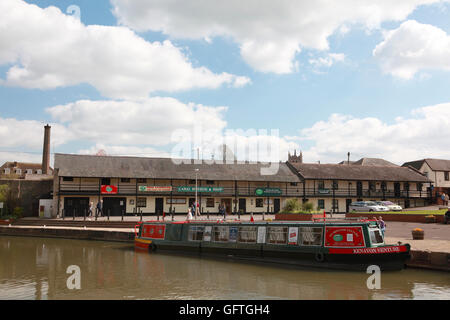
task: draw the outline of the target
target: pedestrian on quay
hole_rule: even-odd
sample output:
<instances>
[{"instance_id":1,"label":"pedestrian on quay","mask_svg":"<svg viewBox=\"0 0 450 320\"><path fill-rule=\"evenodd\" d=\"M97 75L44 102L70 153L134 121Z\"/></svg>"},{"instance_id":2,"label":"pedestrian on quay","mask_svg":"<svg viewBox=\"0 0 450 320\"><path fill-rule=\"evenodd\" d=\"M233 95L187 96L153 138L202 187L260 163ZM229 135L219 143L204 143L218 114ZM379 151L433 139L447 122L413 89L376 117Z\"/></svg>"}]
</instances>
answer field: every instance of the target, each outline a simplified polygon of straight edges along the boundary
<instances>
[{"instance_id":1,"label":"pedestrian on quay","mask_svg":"<svg viewBox=\"0 0 450 320\"><path fill-rule=\"evenodd\" d=\"M103 200L100 200L97 204L97 208L98 216L102 216L103 214Z\"/></svg>"},{"instance_id":2,"label":"pedestrian on quay","mask_svg":"<svg viewBox=\"0 0 450 320\"><path fill-rule=\"evenodd\" d=\"M446 194L444 193L441 194L441 199L443 203L444 206L445 204L445 198Z\"/></svg>"},{"instance_id":3,"label":"pedestrian on quay","mask_svg":"<svg viewBox=\"0 0 450 320\"><path fill-rule=\"evenodd\" d=\"M89 215L87 216L92 217L93 217L94 207L94 206L93 202L90 202L89 209Z\"/></svg>"},{"instance_id":4,"label":"pedestrian on quay","mask_svg":"<svg viewBox=\"0 0 450 320\"><path fill-rule=\"evenodd\" d=\"M378 220L378 224L382 232L384 238L384 236L386 227L386 223L383 220L381 216L380 216Z\"/></svg>"},{"instance_id":5,"label":"pedestrian on quay","mask_svg":"<svg viewBox=\"0 0 450 320\"><path fill-rule=\"evenodd\" d=\"M187 215L186 220L189 221L193 219L192 212L191 206L190 208L189 206Z\"/></svg>"},{"instance_id":6,"label":"pedestrian on quay","mask_svg":"<svg viewBox=\"0 0 450 320\"><path fill-rule=\"evenodd\" d=\"M444 205L447 206L448 206L449 199L449 195L447 194L445 194L445 198Z\"/></svg>"},{"instance_id":7,"label":"pedestrian on quay","mask_svg":"<svg viewBox=\"0 0 450 320\"><path fill-rule=\"evenodd\" d=\"M226 220L226 211L223 201L219 206L219 213L222 217L223 215L223 219Z\"/></svg>"}]
</instances>

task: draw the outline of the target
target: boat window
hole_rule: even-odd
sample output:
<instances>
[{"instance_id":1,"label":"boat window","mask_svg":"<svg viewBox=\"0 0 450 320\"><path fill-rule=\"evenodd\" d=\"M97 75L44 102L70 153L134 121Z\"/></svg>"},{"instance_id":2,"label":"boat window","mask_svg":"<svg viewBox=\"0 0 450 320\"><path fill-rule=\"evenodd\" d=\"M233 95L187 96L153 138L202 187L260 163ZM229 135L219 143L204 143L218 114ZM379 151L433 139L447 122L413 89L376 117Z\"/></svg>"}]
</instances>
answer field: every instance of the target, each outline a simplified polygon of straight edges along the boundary
<instances>
[{"instance_id":1,"label":"boat window","mask_svg":"<svg viewBox=\"0 0 450 320\"><path fill-rule=\"evenodd\" d=\"M218 242L228 242L229 236L229 227L227 226L214 226L213 237L213 241Z\"/></svg>"},{"instance_id":2,"label":"boat window","mask_svg":"<svg viewBox=\"0 0 450 320\"><path fill-rule=\"evenodd\" d=\"M286 244L287 242L287 235L288 227L269 227L268 230L268 243L275 244Z\"/></svg>"},{"instance_id":3,"label":"boat window","mask_svg":"<svg viewBox=\"0 0 450 320\"><path fill-rule=\"evenodd\" d=\"M369 230L370 232L370 239L373 245L374 244L383 244L384 242L383 236L382 235L379 229L372 229L374 230Z\"/></svg>"},{"instance_id":4,"label":"boat window","mask_svg":"<svg viewBox=\"0 0 450 320\"><path fill-rule=\"evenodd\" d=\"M239 229L238 240L239 242L250 243L256 243L257 237L257 228L252 226L247 226L243 227L240 227Z\"/></svg>"},{"instance_id":5,"label":"boat window","mask_svg":"<svg viewBox=\"0 0 450 320\"><path fill-rule=\"evenodd\" d=\"M202 241L203 239L204 230L204 226L190 226L188 234L188 240L191 241Z\"/></svg>"},{"instance_id":6,"label":"boat window","mask_svg":"<svg viewBox=\"0 0 450 320\"><path fill-rule=\"evenodd\" d=\"M299 230L299 243L300 245L309 246L317 246L322 244L322 242L323 228L319 227L300 227Z\"/></svg>"}]
</instances>

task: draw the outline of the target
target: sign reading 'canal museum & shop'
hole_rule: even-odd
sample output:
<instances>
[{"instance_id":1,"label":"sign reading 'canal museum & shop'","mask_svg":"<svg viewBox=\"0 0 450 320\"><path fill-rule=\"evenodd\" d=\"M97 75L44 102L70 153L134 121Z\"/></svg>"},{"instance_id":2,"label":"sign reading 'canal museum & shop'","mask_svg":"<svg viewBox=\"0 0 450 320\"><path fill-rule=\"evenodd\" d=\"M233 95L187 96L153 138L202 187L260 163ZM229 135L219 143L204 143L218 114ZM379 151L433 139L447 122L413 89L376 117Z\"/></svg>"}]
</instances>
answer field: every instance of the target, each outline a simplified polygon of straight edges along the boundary
<instances>
[{"instance_id":1,"label":"sign reading 'canal museum & shop'","mask_svg":"<svg viewBox=\"0 0 450 320\"><path fill-rule=\"evenodd\" d=\"M258 196L279 196L282 194L282 190L279 188L259 188L255 189L255 195Z\"/></svg>"},{"instance_id":2,"label":"sign reading 'canal museum & shop'","mask_svg":"<svg viewBox=\"0 0 450 320\"><path fill-rule=\"evenodd\" d=\"M208 193L217 192L223 192L224 188L222 187L197 187L183 186L179 186L181 187L177 187L177 191L180 192L195 192L197 188L197 192L204 192Z\"/></svg>"}]
</instances>

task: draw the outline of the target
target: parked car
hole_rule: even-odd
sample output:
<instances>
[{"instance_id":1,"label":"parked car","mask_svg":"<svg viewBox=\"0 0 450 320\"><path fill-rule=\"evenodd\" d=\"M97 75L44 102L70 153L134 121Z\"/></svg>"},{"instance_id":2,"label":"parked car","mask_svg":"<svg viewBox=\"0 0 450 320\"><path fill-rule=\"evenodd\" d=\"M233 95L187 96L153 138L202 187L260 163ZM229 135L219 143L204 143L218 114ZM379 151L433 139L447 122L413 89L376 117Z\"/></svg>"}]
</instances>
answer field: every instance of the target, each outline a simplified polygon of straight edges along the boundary
<instances>
[{"instance_id":1,"label":"parked car","mask_svg":"<svg viewBox=\"0 0 450 320\"><path fill-rule=\"evenodd\" d=\"M402 211L403 209L402 207L390 201L377 201L376 203L379 205L388 207L389 211Z\"/></svg>"},{"instance_id":2,"label":"parked car","mask_svg":"<svg viewBox=\"0 0 450 320\"><path fill-rule=\"evenodd\" d=\"M385 206L379 205L375 202L371 201L362 201L358 202L354 202L350 204L349 209L350 212L382 212L389 211L389 208Z\"/></svg>"}]
</instances>

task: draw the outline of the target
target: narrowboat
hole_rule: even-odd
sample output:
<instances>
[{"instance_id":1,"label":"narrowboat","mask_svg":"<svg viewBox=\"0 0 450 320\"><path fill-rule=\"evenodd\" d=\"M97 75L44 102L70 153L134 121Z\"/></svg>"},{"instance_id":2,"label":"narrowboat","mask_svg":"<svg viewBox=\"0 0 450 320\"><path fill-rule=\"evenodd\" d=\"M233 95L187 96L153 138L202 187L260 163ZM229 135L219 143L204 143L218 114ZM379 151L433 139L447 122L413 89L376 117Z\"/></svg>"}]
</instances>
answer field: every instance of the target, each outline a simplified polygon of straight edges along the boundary
<instances>
[{"instance_id":1,"label":"narrowboat","mask_svg":"<svg viewBox=\"0 0 450 320\"><path fill-rule=\"evenodd\" d=\"M352 221L348 220L338 221L309 221L305 222L279 221L268 222L264 221L255 222L249 221L206 221L198 220L194 221L172 222L146 221L135 226L135 249L152 252L159 251L171 251L183 253L199 253L203 255L213 255L247 260L280 263L308 267L315 267L350 270L361 270L366 271L368 266L373 265L379 266L381 270L399 270L404 268L406 260L410 258L410 244L389 245L385 244L383 235L376 221L365 219L357 219Z\"/></svg>"}]
</instances>

